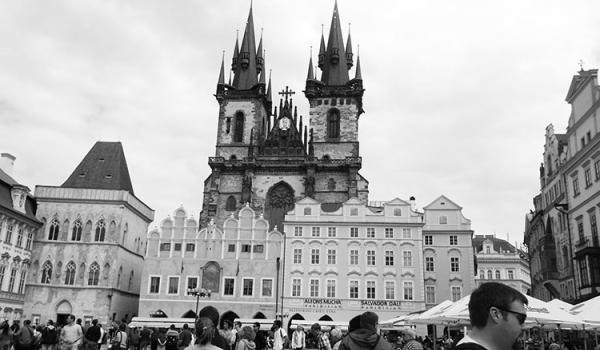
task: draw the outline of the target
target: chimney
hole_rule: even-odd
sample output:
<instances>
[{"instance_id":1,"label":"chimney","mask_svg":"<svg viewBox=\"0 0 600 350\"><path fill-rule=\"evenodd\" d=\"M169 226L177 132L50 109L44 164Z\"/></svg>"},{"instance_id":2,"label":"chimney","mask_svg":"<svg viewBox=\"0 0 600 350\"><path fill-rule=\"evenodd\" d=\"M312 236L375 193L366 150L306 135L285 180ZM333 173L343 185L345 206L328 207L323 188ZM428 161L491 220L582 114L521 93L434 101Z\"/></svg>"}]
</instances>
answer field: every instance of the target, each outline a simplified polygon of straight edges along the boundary
<instances>
[{"instance_id":1,"label":"chimney","mask_svg":"<svg viewBox=\"0 0 600 350\"><path fill-rule=\"evenodd\" d=\"M7 153L1 153L0 156L0 169L2 170L10 176L12 177L13 175L14 162L16 158L16 157L11 154Z\"/></svg>"},{"instance_id":2,"label":"chimney","mask_svg":"<svg viewBox=\"0 0 600 350\"><path fill-rule=\"evenodd\" d=\"M411 211L413 211L413 213L416 209L416 201L414 196L411 196L409 200L410 202Z\"/></svg>"}]
</instances>

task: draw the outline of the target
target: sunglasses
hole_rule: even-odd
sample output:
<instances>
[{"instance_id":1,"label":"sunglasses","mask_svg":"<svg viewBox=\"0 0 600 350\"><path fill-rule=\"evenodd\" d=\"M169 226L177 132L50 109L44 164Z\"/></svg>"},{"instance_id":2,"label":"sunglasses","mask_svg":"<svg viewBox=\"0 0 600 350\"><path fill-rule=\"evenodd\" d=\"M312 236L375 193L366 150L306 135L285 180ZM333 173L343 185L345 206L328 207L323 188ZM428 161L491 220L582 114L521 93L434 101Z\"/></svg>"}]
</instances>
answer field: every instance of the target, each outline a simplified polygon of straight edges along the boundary
<instances>
[{"instance_id":1,"label":"sunglasses","mask_svg":"<svg viewBox=\"0 0 600 350\"><path fill-rule=\"evenodd\" d=\"M496 306L492 306L498 309L506 312L511 313L515 315L519 323L520 324L522 325L525 321L527 317L527 314L514 311L503 308Z\"/></svg>"}]
</instances>

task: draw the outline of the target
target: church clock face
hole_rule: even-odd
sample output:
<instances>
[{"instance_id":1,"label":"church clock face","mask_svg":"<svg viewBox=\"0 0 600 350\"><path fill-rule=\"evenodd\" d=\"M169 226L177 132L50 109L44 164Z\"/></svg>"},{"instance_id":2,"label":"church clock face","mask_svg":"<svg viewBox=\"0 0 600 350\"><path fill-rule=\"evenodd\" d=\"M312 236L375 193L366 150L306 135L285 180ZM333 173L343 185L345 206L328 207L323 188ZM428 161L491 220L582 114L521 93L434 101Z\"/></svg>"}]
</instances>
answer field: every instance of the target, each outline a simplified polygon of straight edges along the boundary
<instances>
[{"instance_id":1,"label":"church clock face","mask_svg":"<svg viewBox=\"0 0 600 350\"><path fill-rule=\"evenodd\" d=\"M291 124L290 120L288 117L284 117L279 120L279 128L282 130L287 130L290 128L290 124Z\"/></svg>"}]
</instances>

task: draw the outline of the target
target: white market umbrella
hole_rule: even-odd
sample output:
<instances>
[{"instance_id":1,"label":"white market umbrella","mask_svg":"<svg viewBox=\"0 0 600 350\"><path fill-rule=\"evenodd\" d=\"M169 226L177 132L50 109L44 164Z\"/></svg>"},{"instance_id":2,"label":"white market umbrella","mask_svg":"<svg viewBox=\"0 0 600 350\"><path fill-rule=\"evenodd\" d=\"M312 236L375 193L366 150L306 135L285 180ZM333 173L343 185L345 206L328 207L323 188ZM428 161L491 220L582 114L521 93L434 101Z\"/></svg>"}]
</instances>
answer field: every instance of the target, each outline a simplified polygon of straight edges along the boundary
<instances>
[{"instance_id":1,"label":"white market umbrella","mask_svg":"<svg viewBox=\"0 0 600 350\"><path fill-rule=\"evenodd\" d=\"M556 298L546 303L554 307L555 307L568 311L573 307L573 305L559 299L556 299Z\"/></svg>"},{"instance_id":2,"label":"white market umbrella","mask_svg":"<svg viewBox=\"0 0 600 350\"><path fill-rule=\"evenodd\" d=\"M570 311L574 315L581 320L586 323L586 327L595 328L600 328L600 296L596 297L576 305L571 308Z\"/></svg>"},{"instance_id":3,"label":"white market umbrella","mask_svg":"<svg viewBox=\"0 0 600 350\"><path fill-rule=\"evenodd\" d=\"M440 324L449 321L440 317L444 312L456 304L449 300L445 300L428 310L419 315L409 318L410 321L417 324Z\"/></svg>"}]
</instances>

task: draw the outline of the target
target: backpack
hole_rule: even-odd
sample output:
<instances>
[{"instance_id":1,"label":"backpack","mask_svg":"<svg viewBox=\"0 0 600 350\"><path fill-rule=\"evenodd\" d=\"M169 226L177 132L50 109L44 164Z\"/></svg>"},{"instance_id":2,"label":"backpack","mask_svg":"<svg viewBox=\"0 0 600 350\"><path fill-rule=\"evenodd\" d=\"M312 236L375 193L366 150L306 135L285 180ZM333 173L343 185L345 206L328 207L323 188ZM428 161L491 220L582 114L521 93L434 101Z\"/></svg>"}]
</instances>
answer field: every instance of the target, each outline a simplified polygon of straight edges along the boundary
<instances>
[{"instance_id":1,"label":"backpack","mask_svg":"<svg viewBox=\"0 0 600 350\"><path fill-rule=\"evenodd\" d=\"M179 346L178 345L178 336L172 335L168 335L166 341L166 346L175 347Z\"/></svg>"},{"instance_id":2,"label":"backpack","mask_svg":"<svg viewBox=\"0 0 600 350\"><path fill-rule=\"evenodd\" d=\"M54 327L51 329L47 327L43 329L42 336L42 344L56 344L58 339L58 333L56 328Z\"/></svg>"}]
</instances>

